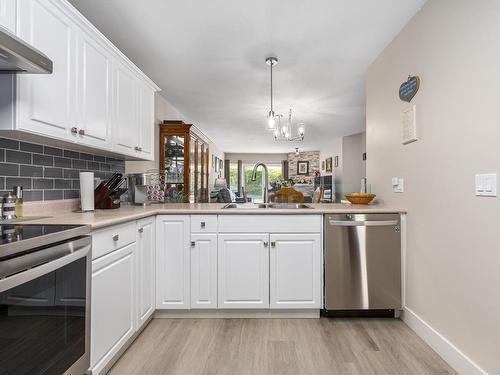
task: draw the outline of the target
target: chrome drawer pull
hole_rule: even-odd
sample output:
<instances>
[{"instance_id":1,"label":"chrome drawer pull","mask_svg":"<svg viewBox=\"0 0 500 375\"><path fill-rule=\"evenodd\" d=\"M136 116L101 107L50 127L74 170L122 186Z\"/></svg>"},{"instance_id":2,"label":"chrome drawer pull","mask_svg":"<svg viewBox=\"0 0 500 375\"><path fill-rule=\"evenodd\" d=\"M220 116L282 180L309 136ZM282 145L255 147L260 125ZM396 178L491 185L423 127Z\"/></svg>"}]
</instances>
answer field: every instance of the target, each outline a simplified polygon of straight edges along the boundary
<instances>
[{"instance_id":1,"label":"chrome drawer pull","mask_svg":"<svg viewBox=\"0 0 500 375\"><path fill-rule=\"evenodd\" d=\"M119 235L117 234L112 237L113 241L115 241L115 242L119 240Z\"/></svg>"}]
</instances>

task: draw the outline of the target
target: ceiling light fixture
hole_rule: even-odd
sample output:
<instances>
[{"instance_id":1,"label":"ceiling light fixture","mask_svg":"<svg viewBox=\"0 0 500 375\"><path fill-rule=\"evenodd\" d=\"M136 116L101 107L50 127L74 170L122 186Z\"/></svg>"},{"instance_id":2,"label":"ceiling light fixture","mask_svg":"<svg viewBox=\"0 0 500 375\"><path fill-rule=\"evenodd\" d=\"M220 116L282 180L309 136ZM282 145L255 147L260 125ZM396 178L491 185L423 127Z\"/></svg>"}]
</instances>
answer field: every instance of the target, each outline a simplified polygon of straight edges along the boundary
<instances>
[{"instance_id":1,"label":"ceiling light fixture","mask_svg":"<svg viewBox=\"0 0 500 375\"><path fill-rule=\"evenodd\" d=\"M270 66L270 110L268 114L267 125L267 129L270 130L274 130L275 128L276 123L275 114L273 108L273 66L277 65L278 61L279 60L275 57L267 57L266 60L266 64Z\"/></svg>"},{"instance_id":2,"label":"ceiling light fixture","mask_svg":"<svg viewBox=\"0 0 500 375\"><path fill-rule=\"evenodd\" d=\"M292 137L292 108L289 109L288 119L287 123L280 121L285 117L281 114L275 114L273 106L273 67L279 62L277 57L270 56L265 59L266 63L270 68L270 110L268 114L266 129L273 132L274 141L282 141L295 142L304 140L305 132L305 125L302 123L298 124L297 129L297 136Z\"/></svg>"}]
</instances>

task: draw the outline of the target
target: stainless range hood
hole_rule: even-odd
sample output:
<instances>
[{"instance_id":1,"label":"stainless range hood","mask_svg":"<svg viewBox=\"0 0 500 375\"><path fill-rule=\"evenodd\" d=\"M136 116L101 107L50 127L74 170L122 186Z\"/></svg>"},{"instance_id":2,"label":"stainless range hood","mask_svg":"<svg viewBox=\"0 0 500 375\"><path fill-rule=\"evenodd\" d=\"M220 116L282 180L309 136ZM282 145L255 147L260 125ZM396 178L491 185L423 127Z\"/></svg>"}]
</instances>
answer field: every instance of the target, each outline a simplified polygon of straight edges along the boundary
<instances>
[{"instance_id":1,"label":"stainless range hood","mask_svg":"<svg viewBox=\"0 0 500 375\"><path fill-rule=\"evenodd\" d=\"M53 63L48 57L33 47L23 41L2 27L0 25L0 73L20 73L43 74L50 74L53 70Z\"/></svg>"}]
</instances>

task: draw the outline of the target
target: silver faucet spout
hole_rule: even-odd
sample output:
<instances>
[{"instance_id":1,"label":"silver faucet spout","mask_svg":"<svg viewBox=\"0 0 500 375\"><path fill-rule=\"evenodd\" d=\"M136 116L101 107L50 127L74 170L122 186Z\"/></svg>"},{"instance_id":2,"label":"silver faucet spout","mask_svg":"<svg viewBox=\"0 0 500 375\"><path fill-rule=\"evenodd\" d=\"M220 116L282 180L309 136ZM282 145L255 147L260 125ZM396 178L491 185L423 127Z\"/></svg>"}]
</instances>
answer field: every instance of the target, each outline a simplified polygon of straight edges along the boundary
<instances>
[{"instance_id":1,"label":"silver faucet spout","mask_svg":"<svg viewBox=\"0 0 500 375\"><path fill-rule=\"evenodd\" d=\"M257 170L259 166L263 166L264 189L263 196L263 201L264 203L268 203L268 195L269 175L267 166L264 163L260 162L256 164L255 165L253 169L251 181L256 181L257 174Z\"/></svg>"}]
</instances>

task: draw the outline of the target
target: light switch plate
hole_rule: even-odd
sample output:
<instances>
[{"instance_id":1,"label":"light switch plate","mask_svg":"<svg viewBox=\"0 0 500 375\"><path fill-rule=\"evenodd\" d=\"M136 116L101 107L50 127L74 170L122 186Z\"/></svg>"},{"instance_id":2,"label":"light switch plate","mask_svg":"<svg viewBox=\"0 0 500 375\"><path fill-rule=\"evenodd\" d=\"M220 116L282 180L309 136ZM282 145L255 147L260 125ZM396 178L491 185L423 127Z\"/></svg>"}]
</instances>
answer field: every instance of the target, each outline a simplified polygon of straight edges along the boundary
<instances>
[{"instance_id":1,"label":"light switch plate","mask_svg":"<svg viewBox=\"0 0 500 375\"><path fill-rule=\"evenodd\" d=\"M392 180L393 192L399 193L403 193L404 191L404 178L400 177L393 177Z\"/></svg>"},{"instance_id":2,"label":"light switch plate","mask_svg":"<svg viewBox=\"0 0 500 375\"><path fill-rule=\"evenodd\" d=\"M476 196L482 196L497 197L497 176L494 172L489 174L476 174L475 179L475 192Z\"/></svg>"}]
</instances>

